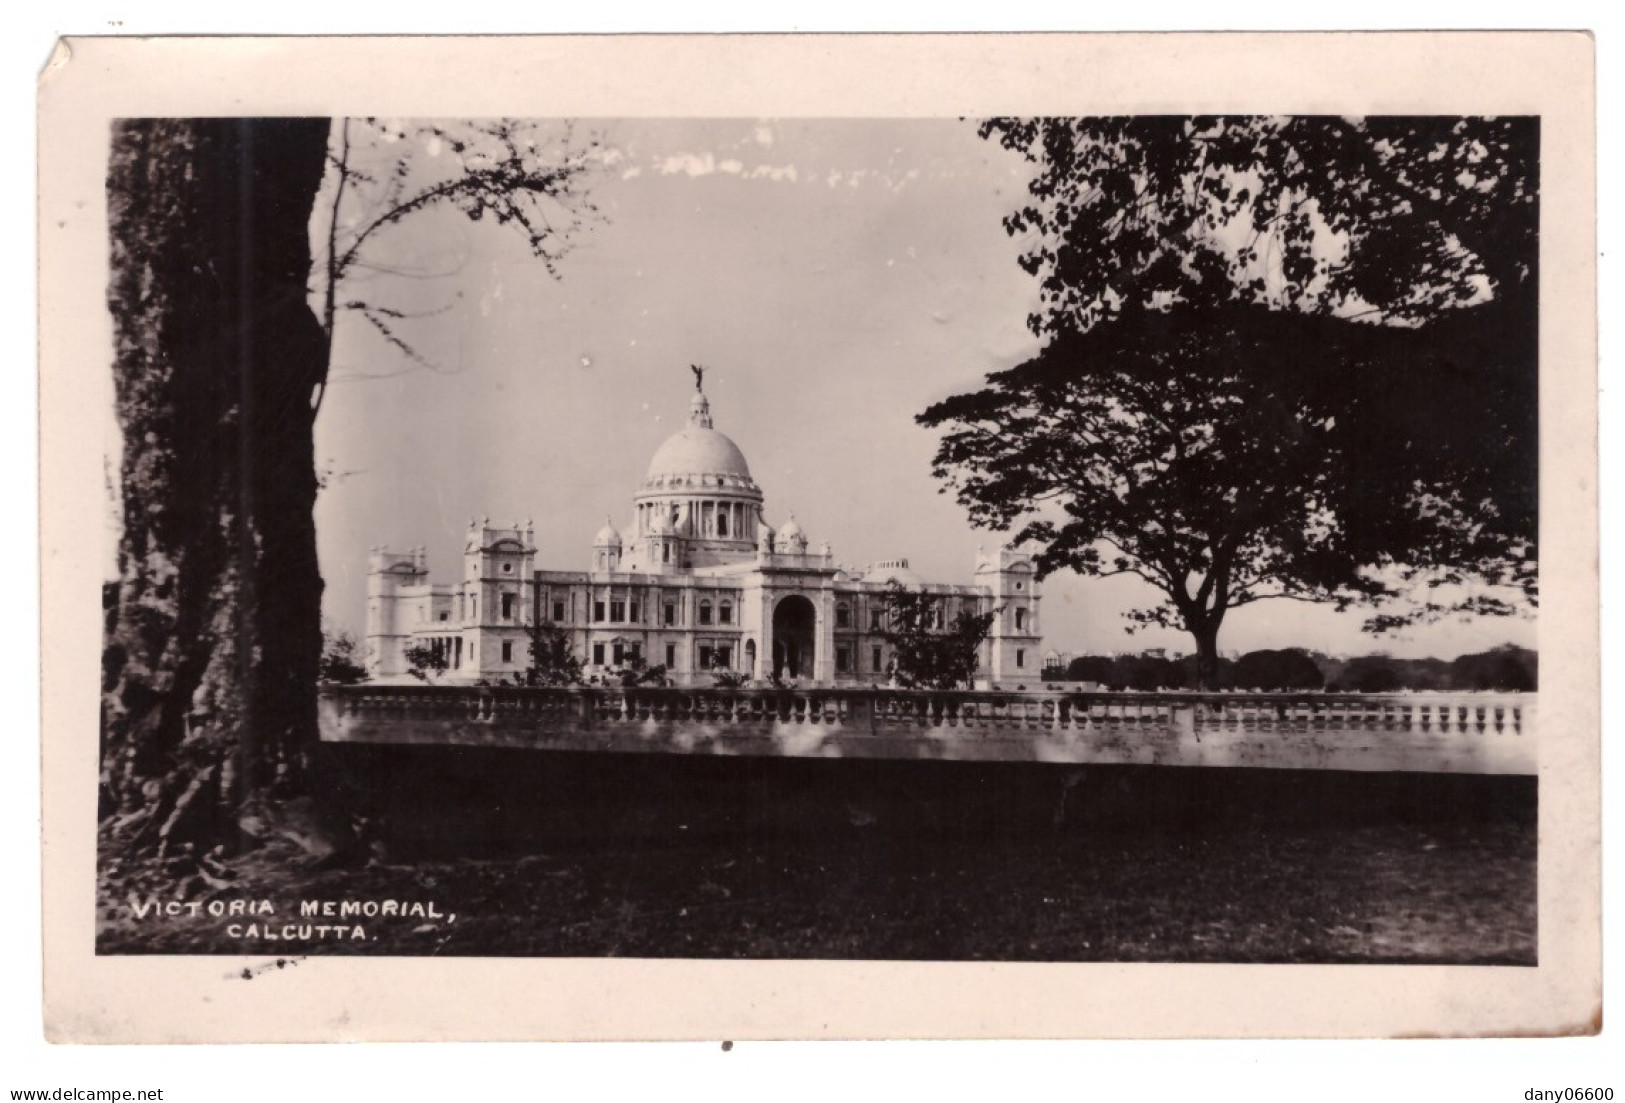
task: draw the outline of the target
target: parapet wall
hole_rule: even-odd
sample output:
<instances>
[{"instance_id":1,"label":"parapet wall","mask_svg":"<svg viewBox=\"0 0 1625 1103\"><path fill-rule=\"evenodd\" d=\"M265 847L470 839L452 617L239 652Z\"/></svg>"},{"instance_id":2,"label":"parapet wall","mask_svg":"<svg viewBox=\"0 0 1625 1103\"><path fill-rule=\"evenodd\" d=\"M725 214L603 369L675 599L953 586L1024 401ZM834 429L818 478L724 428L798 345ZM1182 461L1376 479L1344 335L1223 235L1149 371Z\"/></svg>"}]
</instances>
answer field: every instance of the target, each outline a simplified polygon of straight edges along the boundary
<instances>
[{"instance_id":1,"label":"parapet wall","mask_svg":"<svg viewBox=\"0 0 1625 1103\"><path fill-rule=\"evenodd\" d=\"M832 689L786 690L401 687L325 687L320 698L322 740L343 743L487 746L544 750L669 754L1116 764L1537 775L1535 694L1268 694L1010 693Z\"/></svg>"}]
</instances>

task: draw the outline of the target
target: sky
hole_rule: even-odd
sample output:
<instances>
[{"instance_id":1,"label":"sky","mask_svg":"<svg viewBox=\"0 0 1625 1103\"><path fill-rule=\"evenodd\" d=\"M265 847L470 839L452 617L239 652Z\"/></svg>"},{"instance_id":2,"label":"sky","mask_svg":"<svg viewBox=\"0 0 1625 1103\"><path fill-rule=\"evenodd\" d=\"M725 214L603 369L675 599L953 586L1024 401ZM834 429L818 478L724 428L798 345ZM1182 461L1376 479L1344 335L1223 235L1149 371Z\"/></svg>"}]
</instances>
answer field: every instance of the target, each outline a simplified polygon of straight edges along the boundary
<instances>
[{"instance_id":1,"label":"sky","mask_svg":"<svg viewBox=\"0 0 1625 1103\"><path fill-rule=\"evenodd\" d=\"M693 382L689 364L703 364L715 425L743 449L775 526L793 514L814 543L829 540L838 562L855 567L899 555L932 581L969 581L976 550L1004 537L976 529L929 471L938 436L912 420L930 404L1038 351L1025 319L1036 304L1036 282L1016 265L1024 243L1007 235L1000 219L1023 200L1030 167L961 120L633 120L577 123L603 143L587 186L599 216L574 237L554 279L515 234L446 209L423 212L373 238L365 295L400 309L433 313L400 326L431 366L413 365L354 313L340 317L331 387L317 426L317 468L330 474L316 513L330 625L361 634L368 549L426 546L435 579L455 580L469 518L536 521L539 567L584 570L593 535L607 517L626 530L633 496L658 445L685 423ZM1219 642L1225 653L1297 645L1342 655L1376 650L1447 657L1508 642L1534 646L1533 621L1459 619L1376 638L1359 631L1364 614L1287 602L1266 602L1231 613ZM1174 630L1127 631L1122 611L1155 602L1157 593L1132 576L1098 581L1060 573L1043 584L1045 648L1077 654L1160 648L1190 652L1189 636Z\"/></svg>"}]
</instances>

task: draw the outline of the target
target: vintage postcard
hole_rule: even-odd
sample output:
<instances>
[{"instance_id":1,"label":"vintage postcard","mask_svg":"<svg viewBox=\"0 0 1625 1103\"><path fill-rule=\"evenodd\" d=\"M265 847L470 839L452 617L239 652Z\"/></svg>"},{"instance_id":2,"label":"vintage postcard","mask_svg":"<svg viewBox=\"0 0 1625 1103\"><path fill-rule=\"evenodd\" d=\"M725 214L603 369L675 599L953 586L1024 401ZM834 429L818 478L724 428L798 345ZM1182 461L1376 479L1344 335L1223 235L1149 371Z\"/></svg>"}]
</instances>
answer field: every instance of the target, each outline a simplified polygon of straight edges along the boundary
<instances>
[{"instance_id":1,"label":"vintage postcard","mask_svg":"<svg viewBox=\"0 0 1625 1103\"><path fill-rule=\"evenodd\" d=\"M1593 42L1582 34L1411 34L64 40L40 87L46 1028L59 1041L1395 1036L1595 1033L1600 1016Z\"/></svg>"}]
</instances>

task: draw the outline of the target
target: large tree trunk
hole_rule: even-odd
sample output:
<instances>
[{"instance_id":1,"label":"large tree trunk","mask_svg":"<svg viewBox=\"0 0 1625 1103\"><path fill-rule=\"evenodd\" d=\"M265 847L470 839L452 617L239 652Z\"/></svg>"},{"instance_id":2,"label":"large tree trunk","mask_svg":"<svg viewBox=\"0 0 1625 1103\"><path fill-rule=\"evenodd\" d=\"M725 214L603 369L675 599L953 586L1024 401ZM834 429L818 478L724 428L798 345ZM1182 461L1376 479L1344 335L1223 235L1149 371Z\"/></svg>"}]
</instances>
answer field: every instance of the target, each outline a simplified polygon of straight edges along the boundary
<instances>
[{"instance_id":1,"label":"large tree trunk","mask_svg":"<svg viewBox=\"0 0 1625 1103\"><path fill-rule=\"evenodd\" d=\"M1218 624L1198 623L1188 627L1197 647L1196 656L1197 690L1208 691L1218 688L1218 652L1217 648Z\"/></svg>"},{"instance_id":2,"label":"large tree trunk","mask_svg":"<svg viewBox=\"0 0 1625 1103\"><path fill-rule=\"evenodd\" d=\"M108 182L117 413L123 432L120 576L105 655L101 810L108 843L138 849L238 847L238 812L253 795L298 792L315 735L315 681L320 652L320 579L315 550L312 395L327 370L324 337L305 297L311 263L308 224L323 172L330 123L319 119L170 119L119 121L113 128Z\"/></svg>"}]
</instances>

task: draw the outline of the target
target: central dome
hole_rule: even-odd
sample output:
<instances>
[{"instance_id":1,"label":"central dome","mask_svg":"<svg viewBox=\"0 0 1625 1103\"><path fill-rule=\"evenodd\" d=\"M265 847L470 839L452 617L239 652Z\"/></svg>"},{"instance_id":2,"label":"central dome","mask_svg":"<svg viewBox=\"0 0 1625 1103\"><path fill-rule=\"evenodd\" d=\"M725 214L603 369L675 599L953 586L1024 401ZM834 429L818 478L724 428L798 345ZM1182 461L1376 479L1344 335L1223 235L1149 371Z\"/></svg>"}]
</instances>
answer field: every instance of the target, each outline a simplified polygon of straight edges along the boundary
<instances>
[{"instance_id":1,"label":"central dome","mask_svg":"<svg viewBox=\"0 0 1625 1103\"><path fill-rule=\"evenodd\" d=\"M694 475L729 475L749 480L751 476L745 457L736 444L724 434L706 426L691 424L667 439L655 453L647 472L647 478Z\"/></svg>"}]
</instances>

